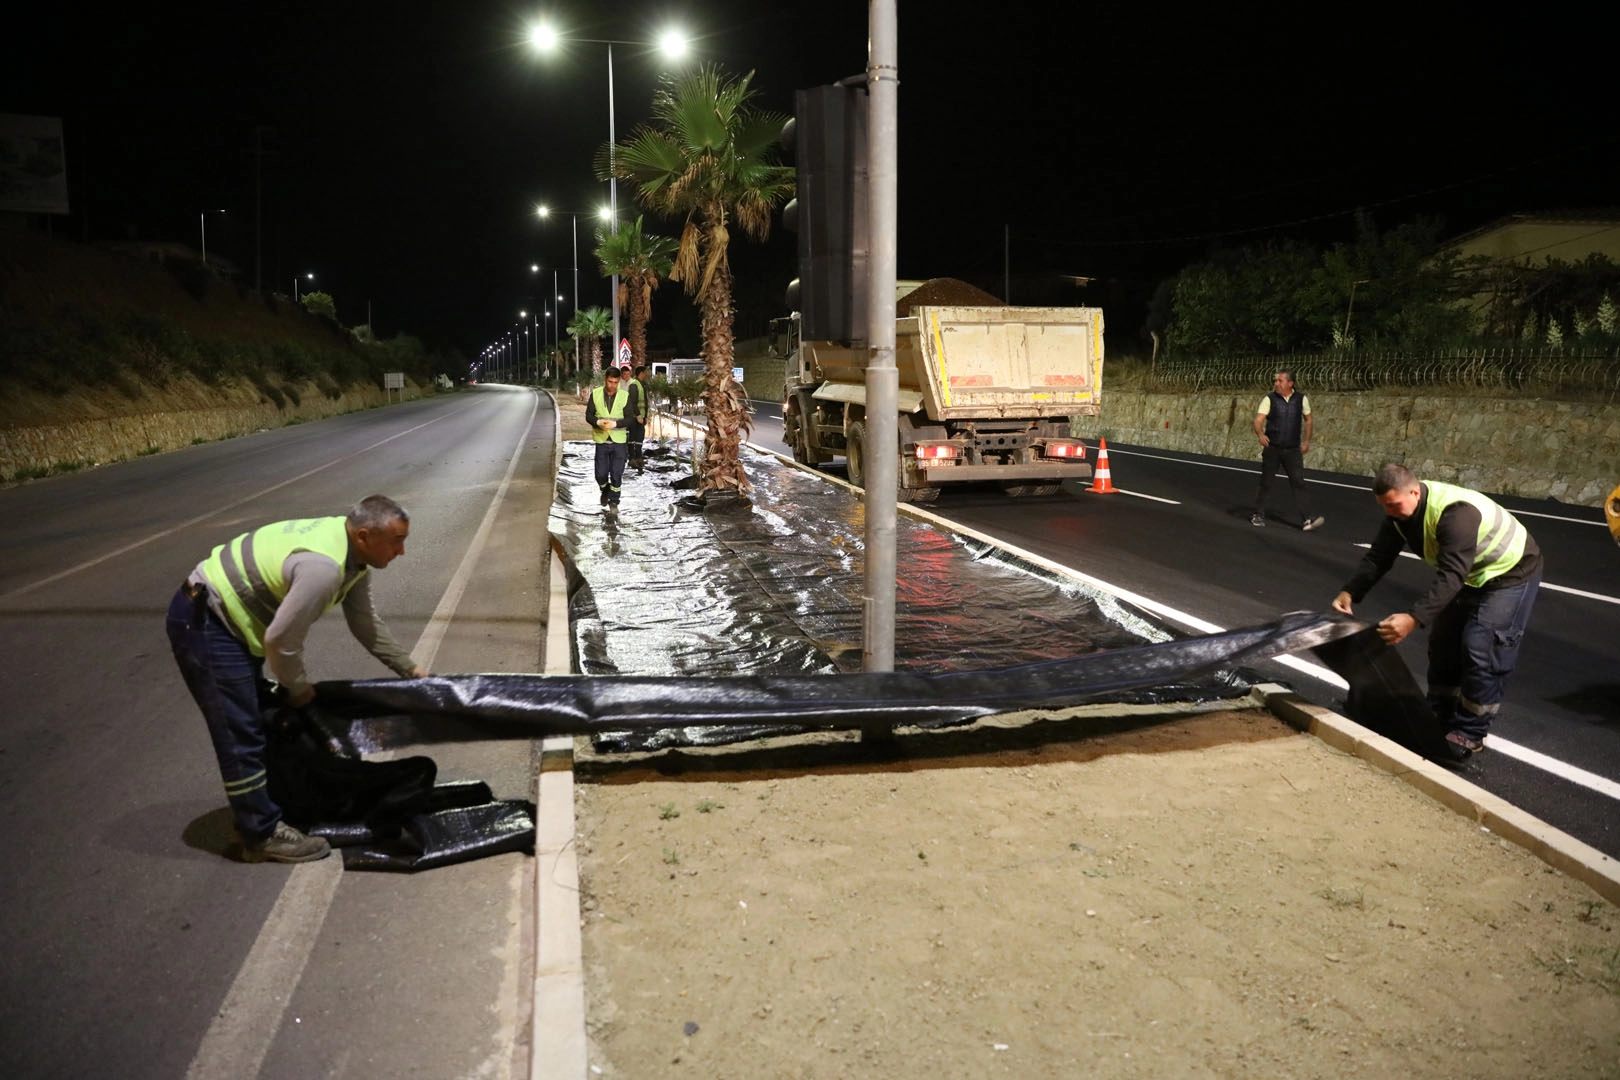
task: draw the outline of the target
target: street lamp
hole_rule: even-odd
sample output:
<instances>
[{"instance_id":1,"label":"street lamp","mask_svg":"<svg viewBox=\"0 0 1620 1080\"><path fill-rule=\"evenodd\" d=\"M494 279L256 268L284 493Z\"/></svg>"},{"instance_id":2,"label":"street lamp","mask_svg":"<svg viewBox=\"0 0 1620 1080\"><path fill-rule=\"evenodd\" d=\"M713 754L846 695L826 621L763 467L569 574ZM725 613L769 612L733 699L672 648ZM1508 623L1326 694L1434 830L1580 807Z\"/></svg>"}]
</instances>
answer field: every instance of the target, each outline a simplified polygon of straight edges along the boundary
<instances>
[{"instance_id":1,"label":"street lamp","mask_svg":"<svg viewBox=\"0 0 1620 1080\"><path fill-rule=\"evenodd\" d=\"M607 48L610 196L608 220L613 234L617 232L616 165L616 134L614 100L613 45L644 46L654 43L615 39L597 39L578 37L563 38L547 24L542 22L531 26L530 41L538 51L548 52L555 48L561 40L592 44L604 44ZM669 59L677 59L685 55L688 40L680 31L670 28L660 34L655 47ZM613 274L612 282L613 349L617 349L620 338L620 310L618 294L618 274Z\"/></svg>"},{"instance_id":2,"label":"street lamp","mask_svg":"<svg viewBox=\"0 0 1620 1080\"><path fill-rule=\"evenodd\" d=\"M296 274L293 279L294 289L294 295L295 303L299 302L299 279ZM313 281L315 276L313 272L308 272L303 276L308 280Z\"/></svg>"},{"instance_id":3,"label":"street lamp","mask_svg":"<svg viewBox=\"0 0 1620 1080\"><path fill-rule=\"evenodd\" d=\"M574 301L573 308L576 314L579 310L578 279L579 269L577 223L577 218L580 212L572 210L564 211L558 213L568 213L572 220L574 263ZM618 333L618 299L618 278L615 274L612 279L614 322L614 337L613 347L617 349ZM613 220L612 207L600 207L596 212L599 219L608 222ZM543 219L549 219L551 209L542 203L536 209L537 216ZM575 346L576 371L580 367L579 344L576 338Z\"/></svg>"},{"instance_id":4,"label":"street lamp","mask_svg":"<svg viewBox=\"0 0 1620 1080\"><path fill-rule=\"evenodd\" d=\"M226 209L205 209L199 212L201 239L201 260L203 265L207 266L206 241L206 214L211 213L226 214Z\"/></svg>"}]
</instances>

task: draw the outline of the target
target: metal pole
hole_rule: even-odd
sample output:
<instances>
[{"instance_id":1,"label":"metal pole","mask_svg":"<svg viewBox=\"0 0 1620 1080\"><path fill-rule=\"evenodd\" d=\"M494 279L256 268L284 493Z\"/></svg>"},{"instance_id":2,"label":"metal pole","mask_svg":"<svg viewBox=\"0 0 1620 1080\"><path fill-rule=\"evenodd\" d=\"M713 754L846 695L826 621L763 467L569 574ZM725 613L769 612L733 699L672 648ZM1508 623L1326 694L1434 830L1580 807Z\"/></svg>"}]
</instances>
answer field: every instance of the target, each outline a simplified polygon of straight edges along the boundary
<instances>
[{"instance_id":1,"label":"metal pole","mask_svg":"<svg viewBox=\"0 0 1620 1080\"><path fill-rule=\"evenodd\" d=\"M1003 303L1010 305L1010 224L1004 224L1004 286Z\"/></svg>"},{"instance_id":2,"label":"metal pole","mask_svg":"<svg viewBox=\"0 0 1620 1080\"><path fill-rule=\"evenodd\" d=\"M610 134L610 233L617 234L616 167L616 139L614 106L612 48L608 43L608 79ZM612 362L617 365L617 354L620 331L619 278L616 272L611 277L613 338L611 349Z\"/></svg>"},{"instance_id":3,"label":"metal pole","mask_svg":"<svg viewBox=\"0 0 1620 1080\"><path fill-rule=\"evenodd\" d=\"M206 211L202 211L199 215L201 234L201 260L203 265L207 266L206 247Z\"/></svg>"},{"instance_id":4,"label":"metal pole","mask_svg":"<svg viewBox=\"0 0 1620 1080\"><path fill-rule=\"evenodd\" d=\"M579 266L577 238L577 213L571 215L573 219L573 247L574 287L573 310L577 316L579 309L579 299L578 295L579 285ZM582 364L580 354L580 344L577 334L574 340L575 348L576 376L581 373Z\"/></svg>"},{"instance_id":5,"label":"metal pole","mask_svg":"<svg viewBox=\"0 0 1620 1080\"><path fill-rule=\"evenodd\" d=\"M898 448L898 374L895 358L896 326L897 114L898 88L896 0L871 0L867 78L869 95L868 176L870 249L868 298L870 357L866 376L867 420L865 499L866 507L863 671L892 672L894 656L897 490L900 466ZM879 722L863 728L863 739L892 739L892 725Z\"/></svg>"}]
</instances>

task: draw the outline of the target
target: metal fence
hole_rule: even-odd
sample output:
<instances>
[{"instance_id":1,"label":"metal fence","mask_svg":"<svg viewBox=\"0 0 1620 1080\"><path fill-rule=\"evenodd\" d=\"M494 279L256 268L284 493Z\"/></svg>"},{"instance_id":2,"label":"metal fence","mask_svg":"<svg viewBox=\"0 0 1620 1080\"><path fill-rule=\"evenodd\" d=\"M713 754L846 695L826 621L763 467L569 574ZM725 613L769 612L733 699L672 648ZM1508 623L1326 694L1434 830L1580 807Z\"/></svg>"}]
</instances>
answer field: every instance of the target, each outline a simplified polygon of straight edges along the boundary
<instances>
[{"instance_id":1,"label":"metal fence","mask_svg":"<svg viewBox=\"0 0 1620 1080\"><path fill-rule=\"evenodd\" d=\"M1158 360L1147 379L1163 389L1188 390L1267 387L1278 370L1291 370L1302 389L1324 392L1368 391L1386 387L1456 387L1589 397L1596 395L1612 401L1620 391L1620 350L1587 351L1535 349L1496 348L1417 352L1328 353L1207 359L1179 358Z\"/></svg>"}]
</instances>

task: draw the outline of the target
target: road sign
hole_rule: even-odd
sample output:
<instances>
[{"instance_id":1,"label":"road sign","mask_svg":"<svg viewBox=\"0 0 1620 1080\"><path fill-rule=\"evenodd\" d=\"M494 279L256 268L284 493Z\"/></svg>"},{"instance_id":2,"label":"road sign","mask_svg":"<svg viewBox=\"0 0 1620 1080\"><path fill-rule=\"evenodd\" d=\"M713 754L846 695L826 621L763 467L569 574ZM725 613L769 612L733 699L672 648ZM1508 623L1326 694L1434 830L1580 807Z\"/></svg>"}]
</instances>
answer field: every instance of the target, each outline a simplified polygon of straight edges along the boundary
<instances>
[{"instance_id":1,"label":"road sign","mask_svg":"<svg viewBox=\"0 0 1620 1080\"><path fill-rule=\"evenodd\" d=\"M630 363L632 358L632 353L630 344L627 338L623 338L619 344L618 351L618 363L621 367Z\"/></svg>"}]
</instances>

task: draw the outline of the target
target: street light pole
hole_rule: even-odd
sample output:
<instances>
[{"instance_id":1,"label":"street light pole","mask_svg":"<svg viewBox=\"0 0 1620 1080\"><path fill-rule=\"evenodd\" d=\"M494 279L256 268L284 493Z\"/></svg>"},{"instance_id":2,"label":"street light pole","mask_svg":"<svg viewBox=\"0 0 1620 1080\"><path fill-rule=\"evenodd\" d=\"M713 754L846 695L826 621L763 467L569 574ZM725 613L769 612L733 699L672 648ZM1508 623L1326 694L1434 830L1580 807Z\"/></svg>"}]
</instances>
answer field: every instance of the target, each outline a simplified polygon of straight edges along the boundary
<instances>
[{"instance_id":1,"label":"street light pole","mask_svg":"<svg viewBox=\"0 0 1620 1080\"><path fill-rule=\"evenodd\" d=\"M294 295L295 303L299 302L298 281L298 274L293 277L294 291ZM313 272L309 272L304 275L308 280L313 281L315 276Z\"/></svg>"},{"instance_id":2,"label":"street light pole","mask_svg":"<svg viewBox=\"0 0 1620 1080\"><path fill-rule=\"evenodd\" d=\"M609 143L610 187L610 234L616 235L618 222L616 192L616 140L614 100L612 46L611 40L607 45L608 63L608 95L610 136ZM620 335L619 278L616 272L611 277L611 299L613 332L611 361L616 366Z\"/></svg>"}]
</instances>

